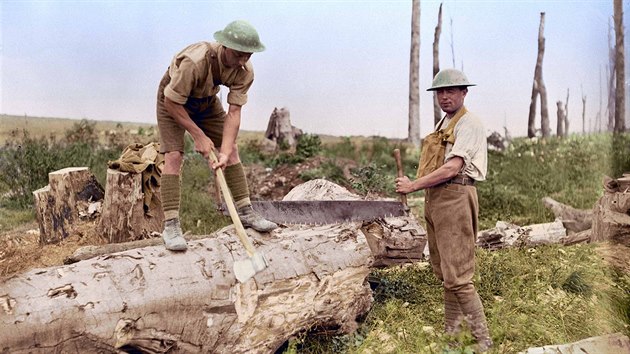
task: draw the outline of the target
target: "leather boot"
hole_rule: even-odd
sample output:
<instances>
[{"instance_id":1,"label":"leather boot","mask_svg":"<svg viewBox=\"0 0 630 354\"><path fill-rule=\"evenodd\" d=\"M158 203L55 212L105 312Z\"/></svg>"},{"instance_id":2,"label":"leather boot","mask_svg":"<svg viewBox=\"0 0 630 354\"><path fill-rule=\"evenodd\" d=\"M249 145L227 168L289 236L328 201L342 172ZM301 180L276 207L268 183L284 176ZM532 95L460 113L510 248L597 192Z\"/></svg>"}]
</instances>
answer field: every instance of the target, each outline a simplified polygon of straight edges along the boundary
<instances>
[{"instance_id":1,"label":"leather boot","mask_svg":"<svg viewBox=\"0 0 630 354\"><path fill-rule=\"evenodd\" d=\"M461 326L464 316L456 296L454 293L444 288L444 302L445 324L445 334L452 336L457 336L462 330Z\"/></svg>"},{"instance_id":2,"label":"leather boot","mask_svg":"<svg viewBox=\"0 0 630 354\"><path fill-rule=\"evenodd\" d=\"M262 232L268 232L274 230L279 226L275 223L267 220L254 210L251 205L247 205L238 209L238 214L244 227L250 227L257 231Z\"/></svg>"},{"instance_id":3,"label":"leather boot","mask_svg":"<svg viewBox=\"0 0 630 354\"><path fill-rule=\"evenodd\" d=\"M166 249L173 251L185 251L187 248L187 244L182 234L179 219L175 218L176 219L170 219L165 221L164 225L164 229L162 233L162 237L164 241Z\"/></svg>"},{"instance_id":4,"label":"leather boot","mask_svg":"<svg viewBox=\"0 0 630 354\"><path fill-rule=\"evenodd\" d=\"M481 353L488 351L493 345L489 332L483 306L479 296L475 290L474 295L467 296L466 301L460 303L463 312L466 320L471 330L473 337L477 340L476 352Z\"/></svg>"}]
</instances>

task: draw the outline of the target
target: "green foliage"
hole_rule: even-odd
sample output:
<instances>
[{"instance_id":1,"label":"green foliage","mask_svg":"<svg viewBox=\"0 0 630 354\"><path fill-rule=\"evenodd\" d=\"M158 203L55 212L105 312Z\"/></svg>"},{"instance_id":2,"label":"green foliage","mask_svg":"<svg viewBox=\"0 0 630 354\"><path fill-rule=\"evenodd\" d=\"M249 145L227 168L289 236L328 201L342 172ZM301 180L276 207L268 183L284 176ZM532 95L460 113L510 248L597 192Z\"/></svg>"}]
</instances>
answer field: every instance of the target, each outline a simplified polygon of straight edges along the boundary
<instances>
[{"instance_id":1,"label":"green foliage","mask_svg":"<svg viewBox=\"0 0 630 354\"><path fill-rule=\"evenodd\" d=\"M116 158L121 152L96 148L92 139L92 132L89 124L77 123L74 129L68 132L66 136L71 142L58 142L53 137L41 138L31 138L27 131L15 131L0 152L0 168L3 172L0 176L0 183L9 193L0 201L5 207L20 208L32 208L32 192L48 184L48 173L60 169L68 167L89 167L100 183L104 185L106 174L106 164L108 160Z\"/></svg>"},{"instance_id":2,"label":"green foliage","mask_svg":"<svg viewBox=\"0 0 630 354\"><path fill-rule=\"evenodd\" d=\"M351 181L352 188L362 194L390 194L394 192L394 177L386 171L387 167L384 165L378 166L374 163L370 163L369 165L352 170L351 173L353 177Z\"/></svg>"},{"instance_id":3,"label":"green foliage","mask_svg":"<svg viewBox=\"0 0 630 354\"><path fill-rule=\"evenodd\" d=\"M284 164L295 164L300 163L311 157L318 155L321 152L322 148L321 140L319 136L314 134L304 134L299 137L298 138L295 151L294 153L288 151L284 151L274 156L266 162L266 165L273 167Z\"/></svg>"},{"instance_id":4,"label":"green foliage","mask_svg":"<svg viewBox=\"0 0 630 354\"><path fill-rule=\"evenodd\" d=\"M73 124L72 128L68 129L65 133L65 142L68 144L73 144L77 143L95 146L98 144L98 136L95 129L96 123L95 121L91 122L85 119L83 119L78 122Z\"/></svg>"},{"instance_id":5,"label":"green foliage","mask_svg":"<svg viewBox=\"0 0 630 354\"><path fill-rule=\"evenodd\" d=\"M616 178L621 176L624 173L630 172L630 134L614 134L612 139L611 152L610 156L611 160L611 168L610 177Z\"/></svg>"},{"instance_id":6,"label":"green foliage","mask_svg":"<svg viewBox=\"0 0 630 354\"><path fill-rule=\"evenodd\" d=\"M335 183L342 186L347 186L348 182L345 177L343 173L343 169L333 162L329 161L325 161L317 168L313 169L304 171L299 174L299 176L302 180L307 181L315 179L326 179Z\"/></svg>"},{"instance_id":7,"label":"green foliage","mask_svg":"<svg viewBox=\"0 0 630 354\"><path fill-rule=\"evenodd\" d=\"M573 247L547 246L531 249L508 249L501 251L477 250L477 275L474 281L483 301L492 337L497 346L490 353L515 353L533 346L572 342L588 337L621 331L628 333L625 323L626 318L615 302L627 296L629 287L616 286L610 270L593 245L578 245ZM442 334L444 316L441 283L435 279L427 262L403 267L373 271L370 277L374 290L375 303L355 335L360 335L361 341L353 341L354 336L302 336L297 353L361 353L365 352L426 353L471 353L473 340L468 332L461 339L461 347L446 351L446 347L452 339Z\"/></svg>"},{"instance_id":8,"label":"green foliage","mask_svg":"<svg viewBox=\"0 0 630 354\"><path fill-rule=\"evenodd\" d=\"M195 234L209 234L222 227L229 225L231 222L228 217L221 214L217 211L216 197L212 182L212 172L206 160L200 154L193 154L187 156L183 167L181 193L180 218L183 230Z\"/></svg>"}]
</instances>

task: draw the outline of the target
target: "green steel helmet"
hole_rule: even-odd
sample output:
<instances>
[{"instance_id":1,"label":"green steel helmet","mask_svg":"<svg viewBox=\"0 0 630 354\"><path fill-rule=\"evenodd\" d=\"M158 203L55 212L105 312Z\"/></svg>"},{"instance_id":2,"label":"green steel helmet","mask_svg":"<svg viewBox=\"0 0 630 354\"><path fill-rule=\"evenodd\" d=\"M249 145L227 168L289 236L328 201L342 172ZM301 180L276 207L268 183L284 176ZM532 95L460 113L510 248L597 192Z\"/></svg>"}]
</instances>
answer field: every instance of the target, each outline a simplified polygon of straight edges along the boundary
<instances>
[{"instance_id":1,"label":"green steel helmet","mask_svg":"<svg viewBox=\"0 0 630 354\"><path fill-rule=\"evenodd\" d=\"M258 34L256 30L249 22L242 20L236 20L227 25L224 30L215 32L214 35L215 40L226 47L242 52L248 53L261 52L265 50L265 46L261 42Z\"/></svg>"},{"instance_id":2,"label":"green steel helmet","mask_svg":"<svg viewBox=\"0 0 630 354\"><path fill-rule=\"evenodd\" d=\"M435 76L433 80L432 85L427 91L434 91L441 88L454 87L462 87L475 86L475 84L471 84L468 80L465 74L461 71L454 69L445 69L438 72Z\"/></svg>"}]
</instances>

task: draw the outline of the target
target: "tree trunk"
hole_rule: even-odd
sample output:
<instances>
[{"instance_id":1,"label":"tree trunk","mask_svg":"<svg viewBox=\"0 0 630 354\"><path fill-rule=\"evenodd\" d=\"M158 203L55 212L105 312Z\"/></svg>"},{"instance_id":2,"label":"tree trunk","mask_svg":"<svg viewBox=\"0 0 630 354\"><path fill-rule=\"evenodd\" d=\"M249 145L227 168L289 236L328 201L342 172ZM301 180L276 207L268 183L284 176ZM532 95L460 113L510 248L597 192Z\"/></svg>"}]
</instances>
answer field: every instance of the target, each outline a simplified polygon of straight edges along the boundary
<instances>
[{"instance_id":1,"label":"tree trunk","mask_svg":"<svg viewBox=\"0 0 630 354\"><path fill-rule=\"evenodd\" d=\"M615 180L605 176L604 183L604 194L598 201L594 207L593 214L592 241L610 241L628 246L630 246L630 176L626 176Z\"/></svg>"},{"instance_id":2,"label":"tree trunk","mask_svg":"<svg viewBox=\"0 0 630 354\"><path fill-rule=\"evenodd\" d=\"M564 105L562 101L557 101L557 137L562 138L560 137L564 137L563 125L565 120Z\"/></svg>"},{"instance_id":3,"label":"tree trunk","mask_svg":"<svg viewBox=\"0 0 630 354\"><path fill-rule=\"evenodd\" d=\"M615 103L615 121L614 132L621 133L625 131L625 77L625 65L624 42L623 11L623 4L621 0L614 0L614 12L615 34L616 43L615 46L615 66L616 80Z\"/></svg>"},{"instance_id":4,"label":"tree trunk","mask_svg":"<svg viewBox=\"0 0 630 354\"><path fill-rule=\"evenodd\" d=\"M164 218L159 190L155 190L152 208L146 212L144 208L144 194L142 188L142 174L123 172L108 168L106 187L102 213L97 229L102 238L109 243L117 243L150 238L153 232L161 232Z\"/></svg>"},{"instance_id":5,"label":"tree trunk","mask_svg":"<svg viewBox=\"0 0 630 354\"><path fill-rule=\"evenodd\" d=\"M609 73L608 81L608 121L607 128L611 133L614 129L615 123L615 116L616 86L615 82L616 72L616 60L615 49L612 43L612 26L609 21L608 41L609 43L609 54L608 75Z\"/></svg>"},{"instance_id":6,"label":"tree trunk","mask_svg":"<svg viewBox=\"0 0 630 354\"><path fill-rule=\"evenodd\" d=\"M35 209L40 231L40 244L46 244L57 243L76 232L77 227L81 224L80 216L87 216L91 202L96 202L103 199L103 189L87 167L70 167L49 173L49 185L33 192L35 203Z\"/></svg>"},{"instance_id":7,"label":"tree trunk","mask_svg":"<svg viewBox=\"0 0 630 354\"><path fill-rule=\"evenodd\" d=\"M567 93L566 100L564 107L565 107L564 125L563 133L564 133L563 137L568 137L569 133L569 125L570 127L569 120L569 104L568 106L569 100L569 95L570 91L568 87L567 89Z\"/></svg>"},{"instance_id":8,"label":"tree trunk","mask_svg":"<svg viewBox=\"0 0 630 354\"><path fill-rule=\"evenodd\" d=\"M412 0L411 42L410 57L409 99L408 135L408 141L418 148L420 145L420 95L419 90L420 42L420 0Z\"/></svg>"},{"instance_id":9,"label":"tree trunk","mask_svg":"<svg viewBox=\"0 0 630 354\"><path fill-rule=\"evenodd\" d=\"M290 119L290 112L285 108L278 109L274 108L269 120L267 129L265 133L266 138L276 143L280 150L292 150L296 149L298 137L302 135L302 130L292 126Z\"/></svg>"},{"instance_id":10,"label":"tree trunk","mask_svg":"<svg viewBox=\"0 0 630 354\"><path fill-rule=\"evenodd\" d=\"M557 219L561 220L562 224L566 228L568 233L571 234L587 230L592 227L593 219L593 209L585 210L576 209L568 205L560 203L549 197L544 197L542 200L544 206L550 209Z\"/></svg>"},{"instance_id":11,"label":"tree trunk","mask_svg":"<svg viewBox=\"0 0 630 354\"><path fill-rule=\"evenodd\" d=\"M442 2L439 8L438 17L438 21L435 29L433 47L433 76L435 77L440 70L439 59L439 43L441 34L442 20ZM440 106L438 101L436 92L433 92L434 119L434 126L440 121L442 115Z\"/></svg>"},{"instance_id":12,"label":"tree trunk","mask_svg":"<svg viewBox=\"0 0 630 354\"><path fill-rule=\"evenodd\" d=\"M536 135L535 124L536 106L537 96L540 95L541 99L541 129L543 138L549 137L550 133L546 89L542 77L542 66L545 48L544 27L545 12L541 12L538 40L538 51L537 60L535 68L533 88L529 111L528 128L528 137L532 138Z\"/></svg>"},{"instance_id":13,"label":"tree trunk","mask_svg":"<svg viewBox=\"0 0 630 354\"><path fill-rule=\"evenodd\" d=\"M225 228L210 238L189 242L189 250L184 253L171 253L158 246L132 250L63 266L31 271L0 284L0 303L4 304L0 320L0 344L14 353L84 353L88 352L115 353L120 351L162 353L169 352L272 353L287 339L298 332L317 327L335 329L340 333L349 333L357 327L355 319L368 311L372 302L371 290L366 281L372 259L367 242L356 223L312 228L283 228L270 235L261 236L252 232L260 252L266 255L269 266L244 284L238 283L232 272L234 261L246 259L246 253L237 240L233 227Z\"/></svg>"},{"instance_id":14,"label":"tree trunk","mask_svg":"<svg viewBox=\"0 0 630 354\"><path fill-rule=\"evenodd\" d=\"M586 96L584 95L582 95L582 114L583 130L583 134L586 134L586 123L585 112L586 100Z\"/></svg>"}]
</instances>

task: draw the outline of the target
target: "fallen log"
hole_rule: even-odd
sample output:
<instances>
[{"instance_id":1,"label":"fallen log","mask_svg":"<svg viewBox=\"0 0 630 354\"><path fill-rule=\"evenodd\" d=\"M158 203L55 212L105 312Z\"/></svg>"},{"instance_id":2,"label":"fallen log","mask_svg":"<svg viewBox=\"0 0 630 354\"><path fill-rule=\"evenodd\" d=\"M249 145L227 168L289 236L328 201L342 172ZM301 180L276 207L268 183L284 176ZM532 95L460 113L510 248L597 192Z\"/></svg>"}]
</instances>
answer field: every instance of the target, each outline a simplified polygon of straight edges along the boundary
<instances>
[{"instance_id":1,"label":"fallen log","mask_svg":"<svg viewBox=\"0 0 630 354\"><path fill-rule=\"evenodd\" d=\"M630 339L621 333L615 333L606 335L588 338L572 343L556 345L549 345L541 347L530 348L518 354L544 354L559 353L557 354L570 353L626 353L630 352Z\"/></svg>"},{"instance_id":2,"label":"fallen log","mask_svg":"<svg viewBox=\"0 0 630 354\"><path fill-rule=\"evenodd\" d=\"M570 242L567 238L566 231L561 221L557 220L551 223L536 224L525 226L520 226L501 221L498 221L495 228L487 230L479 231L477 239L477 246L491 250L495 250L510 247L532 247L545 244L552 244ZM575 239L571 237L570 241L575 243Z\"/></svg>"},{"instance_id":3,"label":"fallen log","mask_svg":"<svg viewBox=\"0 0 630 354\"><path fill-rule=\"evenodd\" d=\"M367 277L375 261L372 249L381 249L381 254L395 256L392 264L413 261L424 248L424 231L411 216L401 218L389 218L369 223L350 223L314 227L303 225L283 227L265 235L247 229L258 250L267 257L270 266L242 285L233 276L233 262L247 257L231 225L204 239L189 241L189 250L184 253L170 253L161 245L133 249L83 260L74 264L31 271L0 282L0 349L11 353L86 352L116 353L121 351L158 353L179 352L271 353L297 333L315 328L334 333L350 333L357 328L356 320L368 311L373 300ZM291 194L296 198L306 198L311 194L326 198L347 193L325 181L315 180ZM372 242L366 236L377 232L364 230L379 230ZM161 242L156 239L139 242Z\"/></svg>"},{"instance_id":4,"label":"fallen log","mask_svg":"<svg viewBox=\"0 0 630 354\"><path fill-rule=\"evenodd\" d=\"M355 319L368 311L372 302L372 293L366 281L372 259L367 242L355 223L314 227L297 226L281 229L263 237L253 233L257 247L268 258L269 267L244 284L237 283L232 271L233 262L247 257L231 226L221 230L212 238L189 242L189 250L184 253L170 253L160 245L101 256L69 265L29 271L0 283L0 349L11 353L90 352L115 353L121 350L157 353L172 352L195 352L266 353L273 352L292 335L316 326L346 333L356 329Z\"/></svg>"},{"instance_id":5,"label":"fallen log","mask_svg":"<svg viewBox=\"0 0 630 354\"><path fill-rule=\"evenodd\" d=\"M593 211L592 209L584 210L576 209L568 205L559 202L549 197L544 197L542 200L544 206L551 209L557 219L561 220L563 225L566 229L568 234L579 232L590 229L592 227Z\"/></svg>"}]
</instances>

